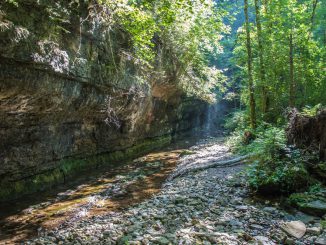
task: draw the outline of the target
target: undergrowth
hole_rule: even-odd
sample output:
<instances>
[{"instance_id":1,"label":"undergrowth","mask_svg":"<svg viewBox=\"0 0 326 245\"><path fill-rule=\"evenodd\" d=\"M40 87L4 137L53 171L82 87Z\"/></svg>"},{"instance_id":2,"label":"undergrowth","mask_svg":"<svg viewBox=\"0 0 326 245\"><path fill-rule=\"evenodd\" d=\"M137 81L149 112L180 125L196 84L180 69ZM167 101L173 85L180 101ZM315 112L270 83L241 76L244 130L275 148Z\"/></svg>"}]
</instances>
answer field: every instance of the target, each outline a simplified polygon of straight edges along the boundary
<instances>
[{"instance_id":1,"label":"undergrowth","mask_svg":"<svg viewBox=\"0 0 326 245\"><path fill-rule=\"evenodd\" d=\"M273 194L277 193L288 194L306 189L314 182L306 169L305 158L300 151L292 146L287 145L284 126L276 126L265 123L261 123L254 131L244 122L248 121L244 112L239 111L234 113L232 117L228 118L225 125L232 132L228 138L227 145L236 153L250 156L250 164L247 169L248 184L251 189L262 194Z\"/></svg>"}]
</instances>

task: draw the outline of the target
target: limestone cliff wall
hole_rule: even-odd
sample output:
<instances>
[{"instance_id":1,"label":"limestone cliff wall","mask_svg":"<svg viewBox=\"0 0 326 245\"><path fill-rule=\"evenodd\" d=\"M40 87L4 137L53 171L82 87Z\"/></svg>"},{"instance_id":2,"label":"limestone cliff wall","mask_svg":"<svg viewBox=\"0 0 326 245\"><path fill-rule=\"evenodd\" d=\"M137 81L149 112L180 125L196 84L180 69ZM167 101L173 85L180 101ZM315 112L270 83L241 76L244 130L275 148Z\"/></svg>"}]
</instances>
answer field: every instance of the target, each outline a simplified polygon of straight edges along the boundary
<instances>
[{"instance_id":1,"label":"limestone cliff wall","mask_svg":"<svg viewBox=\"0 0 326 245\"><path fill-rule=\"evenodd\" d=\"M87 15L87 6L80 6L76 9L69 22L65 27L66 31L56 32L55 38L50 37L54 27L47 13L46 6L36 5L34 0L25 1L17 8L9 4L3 4L0 20L7 25L0 32L0 200L4 200L49 187L64 181L78 172L105 164L109 165L122 162L168 143L173 135L199 126L204 123L206 103L187 97L172 83L159 76L149 76L144 84L138 82L140 68L122 55L113 56L110 50L114 49L116 55L128 49L128 43L124 33L117 30L113 32L115 38L104 35L103 24L95 27L92 21L81 22L81 16ZM119 64L119 72L112 70L112 63Z\"/></svg>"}]
</instances>

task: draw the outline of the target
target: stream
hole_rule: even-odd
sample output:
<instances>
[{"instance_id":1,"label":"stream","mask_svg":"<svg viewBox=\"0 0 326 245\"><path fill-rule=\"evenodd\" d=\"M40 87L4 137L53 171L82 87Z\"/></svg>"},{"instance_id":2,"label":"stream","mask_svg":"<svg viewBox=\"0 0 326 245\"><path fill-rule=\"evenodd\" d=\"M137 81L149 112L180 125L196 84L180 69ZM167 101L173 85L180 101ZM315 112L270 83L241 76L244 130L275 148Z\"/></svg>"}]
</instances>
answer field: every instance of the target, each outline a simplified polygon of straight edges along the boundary
<instances>
[{"instance_id":1,"label":"stream","mask_svg":"<svg viewBox=\"0 0 326 245\"><path fill-rule=\"evenodd\" d=\"M67 221L76 221L98 215L117 210L121 210L129 206L137 204L146 199L159 192L162 185L166 178L175 168L181 155L187 153L187 149L196 143L199 139L195 137L177 141L166 148L156 152L151 153L127 163L112 168L104 167L93 171L91 176L83 174L72 181L70 180L67 184L61 185L49 191L36 193L8 203L0 203L0 244L9 244L25 240L29 238L34 237L42 230L55 228Z\"/></svg>"},{"instance_id":2,"label":"stream","mask_svg":"<svg viewBox=\"0 0 326 245\"><path fill-rule=\"evenodd\" d=\"M285 232L281 227L284 222L300 220L311 228L319 222L318 218L298 212L289 212L283 208L277 200L271 201L254 199L248 189L244 172L245 164L240 163L230 166L217 166L199 171L191 171L181 177L170 178L175 173L198 166L207 166L213 162L217 162L234 157L225 144L223 137L207 137L203 139L194 138L185 139L159 151L151 153L119 167L94 171L91 177L82 176L69 185L60 186L51 191L35 194L7 205L1 205L0 244L11 244L23 241L23 244L206 244L316 244L317 235L312 228L301 240L296 240Z\"/></svg>"}]
</instances>

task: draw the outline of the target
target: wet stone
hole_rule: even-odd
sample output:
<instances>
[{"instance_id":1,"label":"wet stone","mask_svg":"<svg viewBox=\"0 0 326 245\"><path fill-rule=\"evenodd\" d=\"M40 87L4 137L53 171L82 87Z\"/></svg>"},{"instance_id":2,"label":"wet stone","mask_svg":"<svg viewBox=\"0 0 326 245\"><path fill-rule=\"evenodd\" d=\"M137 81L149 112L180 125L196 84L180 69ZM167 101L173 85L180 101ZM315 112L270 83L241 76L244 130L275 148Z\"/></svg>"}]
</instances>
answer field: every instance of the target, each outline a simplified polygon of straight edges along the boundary
<instances>
[{"instance_id":1,"label":"wet stone","mask_svg":"<svg viewBox=\"0 0 326 245\"><path fill-rule=\"evenodd\" d=\"M281 228L280 224L284 221L281 214L290 217L286 212L268 202L264 204L253 201L249 196L245 185L240 185L235 187L234 183L246 183L246 176L241 173L243 165L220 168L211 168L206 171L200 171L167 181L162 186L161 191L138 204L131 205L124 209L97 216L93 219L85 219L66 221L63 226L53 230L58 244L61 239L63 244L90 244L93 240L93 244L152 244L224 244L228 245L239 244L259 244L263 245L284 244L285 240L299 242L290 235L286 235ZM195 165L206 164L215 159L231 155L221 141L217 143L206 141L198 144L195 149L189 149L195 153L183 156L181 161L177 167L176 172ZM314 227L320 227L315 223L300 240L306 244L311 244L319 239L320 244L323 238ZM47 234L41 234L31 241L31 245L42 241L44 245L53 243ZM116 191L125 191L121 185L117 185ZM121 176L121 181L130 181L129 177ZM302 220L292 215L292 220ZM108 189L113 190L112 184ZM136 173L129 176L137 176Z\"/></svg>"}]
</instances>

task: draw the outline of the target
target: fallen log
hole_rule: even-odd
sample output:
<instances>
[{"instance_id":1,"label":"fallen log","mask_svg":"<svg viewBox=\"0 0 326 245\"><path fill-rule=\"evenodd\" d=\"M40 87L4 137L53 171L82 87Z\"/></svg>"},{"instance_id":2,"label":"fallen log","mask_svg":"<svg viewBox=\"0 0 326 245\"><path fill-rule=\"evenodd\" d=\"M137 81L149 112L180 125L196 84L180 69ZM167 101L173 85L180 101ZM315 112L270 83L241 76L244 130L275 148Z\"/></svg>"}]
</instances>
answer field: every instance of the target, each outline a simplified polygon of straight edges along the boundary
<instances>
[{"instance_id":1,"label":"fallen log","mask_svg":"<svg viewBox=\"0 0 326 245\"><path fill-rule=\"evenodd\" d=\"M196 166L192 168L187 168L173 174L169 177L169 180L172 180L178 177L181 177L186 175L192 172L196 172L205 170L211 168L229 167L234 166L238 164L251 156L251 154L248 154L248 155L236 157L231 159L214 162L211 163L206 165L202 165Z\"/></svg>"}]
</instances>

